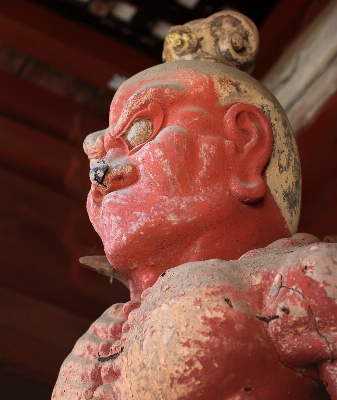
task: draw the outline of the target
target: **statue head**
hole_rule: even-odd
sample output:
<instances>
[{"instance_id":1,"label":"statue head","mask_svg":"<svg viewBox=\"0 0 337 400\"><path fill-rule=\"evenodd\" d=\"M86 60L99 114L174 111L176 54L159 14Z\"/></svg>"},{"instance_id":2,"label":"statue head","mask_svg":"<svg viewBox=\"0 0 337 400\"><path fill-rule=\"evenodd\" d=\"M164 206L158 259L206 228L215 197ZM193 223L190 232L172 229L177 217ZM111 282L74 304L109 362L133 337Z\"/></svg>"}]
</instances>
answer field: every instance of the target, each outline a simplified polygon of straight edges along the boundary
<instances>
[{"instance_id":1,"label":"statue head","mask_svg":"<svg viewBox=\"0 0 337 400\"><path fill-rule=\"evenodd\" d=\"M299 217L300 201L300 168L296 146L287 117L276 99L252 77L234 68L218 63L197 60L191 61L182 60L156 66L136 75L122 85L112 100L108 130L89 135L84 144L85 150L92 162L90 175L92 187L88 197L87 208L91 222L103 241L107 258L116 269L135 282L140 291L153 284L161 273L168 269L186 262L213 258L236 259L249 250L267 245L273 241L295 233Z\"/></svg>"}]
</instances>

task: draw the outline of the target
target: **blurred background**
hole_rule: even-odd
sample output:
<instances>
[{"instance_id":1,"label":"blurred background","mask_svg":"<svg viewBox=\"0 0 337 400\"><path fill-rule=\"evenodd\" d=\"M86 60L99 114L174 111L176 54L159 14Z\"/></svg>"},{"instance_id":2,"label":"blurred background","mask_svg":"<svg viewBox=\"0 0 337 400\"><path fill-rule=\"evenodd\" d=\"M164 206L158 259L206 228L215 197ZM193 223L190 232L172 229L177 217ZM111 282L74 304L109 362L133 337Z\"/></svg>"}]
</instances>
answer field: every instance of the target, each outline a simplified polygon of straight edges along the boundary
<instances>
[{"instance_id":1,"label":"blurred background","mask_svg":"<svg viewBox=\"0 0 337 400\"><path fill-rule=\"evenodd\" d=\"M107 127L110 101L120 84L139 71L160 63L163 40L170 26L205 17L220 10L233 9L249 16L260 29L260 49L253 76L262 81L278 61L333 1L295 0L144 0L113 1L108 0L0 0L0 217L1 237L0 280L0 398L8 400L25 399L49 399L61 364L77 340L103 311L114 303L128 301L128 291L119 281L109 284L109 279L81 266L78 257L104 254L101 242L91 226L85 210L86 196L89 189L88 162L82 150L82 143L87 134ZM337 234L337 145L336 118L337 94L333 88L315 112L310 114L311 104L305 106L308 116L295 128L303 167L303 208L299 230L313 234L322 239L327 235ZM309 98L305 92L300 97Z\"/></svg>"}]
</instances>

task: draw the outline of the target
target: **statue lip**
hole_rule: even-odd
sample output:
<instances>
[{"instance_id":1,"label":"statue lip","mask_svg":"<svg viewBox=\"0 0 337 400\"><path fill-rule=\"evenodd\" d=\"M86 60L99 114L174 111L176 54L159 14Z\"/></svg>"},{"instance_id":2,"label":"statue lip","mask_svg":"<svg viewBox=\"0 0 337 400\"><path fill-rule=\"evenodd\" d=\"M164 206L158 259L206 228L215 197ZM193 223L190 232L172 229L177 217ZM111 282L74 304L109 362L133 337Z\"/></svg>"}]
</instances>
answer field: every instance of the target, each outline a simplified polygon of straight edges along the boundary
<instances>
[{"instance_id":1,"label":"statue lip","mask_svg":"<svg viewBox=\"0 0 337 400\"><path fill-rule=\"evenodd\" d=\"M102 207L106 206L110 203L123 204L123 205L127 204L131 201L130 200L129 196L126 195L125 191L129 189L129 187L125 188L121 188L107 193L103 196L101 200L97 201L95 199L93 195L93 191L95 191L96 187L97 186L93 185L90 191L90 193L93 199L98 207Z\"/></svg>"}]
</instances>

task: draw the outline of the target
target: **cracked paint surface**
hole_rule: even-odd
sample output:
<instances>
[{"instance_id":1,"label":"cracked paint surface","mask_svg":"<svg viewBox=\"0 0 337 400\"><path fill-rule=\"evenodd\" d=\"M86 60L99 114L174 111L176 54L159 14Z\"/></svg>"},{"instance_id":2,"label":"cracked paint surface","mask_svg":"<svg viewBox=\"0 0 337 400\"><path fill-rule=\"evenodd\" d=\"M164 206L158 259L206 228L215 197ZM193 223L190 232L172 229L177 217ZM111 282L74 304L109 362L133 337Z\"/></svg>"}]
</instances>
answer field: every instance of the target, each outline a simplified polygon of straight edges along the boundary
<instances>
[{"instance_id":1,"label":"cracked paint surface","mask_svg":"<svg viewBox=\"0 0 337 400\"><path fill-rule=\"evenodd\" d=\"M337 262L336 245L316 243L298 251L295 258L293 254L289 254L287 262L279 273L279 279L274 284L272 291L271 301L266 310L267 313L278 315L278 319L270 323L268 328L281 362L299 372L308 365L314 365L327 387L333 399L337 398L336 384L337 378L335 367L335 361L337 357Z\"/></svg>"},{"instance_id":2,"label":"cracked paint surface","mask_svg":"<svg viewBox=\"0 0 337 400\"><path fill-rule=\"evenodd\" d=\"M300 171L296 147L289 123L279 104L267 90L246 74L228 66L202 61L177 61L145 70L122 85L112 101L108 131L94 134L85 143L85 150L93 163L90 175L92 187L88 197L87 207L91 222L103 241L107 258L116 270L127 278L132 289L130 302L109 308L77 343L63 365L53 393L53 399L104 400L152 399L257 400L324 400L330 397L336 400L336 246L317 243L317 239L307 235L289 236L296 231L300 204Z\"/></svg>"},{"instance_id":3,"label":"cracked paint surface","mask_svg":"<svg viewBox=\"0 0 337 400\"><path fill-rule=\"evenodd\" d=\"M185 264L169 270L150 288L143 292L141 302L136 301L111 307L77 343L72 353L65 362L54 392L54 399L64 398L105 400L112 399L217 399L221 400L268 399L321 400L329 398L321 382L325 383L332 399L336 399L336 377L337 261L337 246L333 244L315 243L304 245L303 235L295 235L292 247L289 238L235 261L212 260ZM97 352L102 356L118 355L106 361L98 362ZM109 339L114 330L114 340Z\"/></svg>"}]
</instances>

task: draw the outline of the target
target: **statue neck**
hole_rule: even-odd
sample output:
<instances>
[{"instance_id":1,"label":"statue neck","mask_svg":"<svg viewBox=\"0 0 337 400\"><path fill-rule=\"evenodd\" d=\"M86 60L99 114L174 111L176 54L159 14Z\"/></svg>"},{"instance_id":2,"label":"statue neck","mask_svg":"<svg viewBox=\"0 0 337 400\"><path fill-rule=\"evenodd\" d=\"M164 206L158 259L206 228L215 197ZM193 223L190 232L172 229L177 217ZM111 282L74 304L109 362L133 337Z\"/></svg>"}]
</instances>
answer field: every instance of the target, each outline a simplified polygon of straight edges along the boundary
<instances>
[{"instance_id":1,"label":"statue neck","mask_svg":"<svg viewBox=\"0 0 337 400\"><path fill-rule=\"evenodd\" d=\"M132 271L130 277L140 293L154 284L161 274L170 269L185 263L212 259L235 260L248 251L254 249L264 247L277 240L282 238L291 236L285 221L278 208L269 190L264 199L256 204L248 205L239 205L233 215L229 214L225 220L221 219L217 219L196 237L193 237L192 229L165 250L158 252L147 264Z\"/></svg>"}]
</instances>

